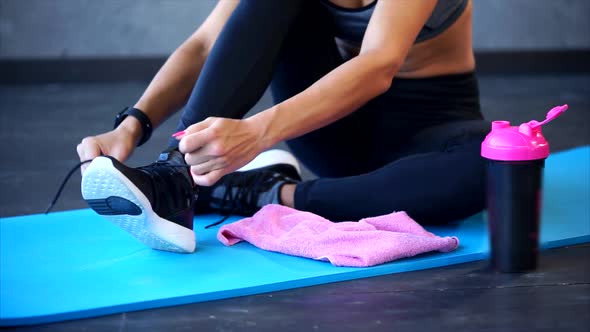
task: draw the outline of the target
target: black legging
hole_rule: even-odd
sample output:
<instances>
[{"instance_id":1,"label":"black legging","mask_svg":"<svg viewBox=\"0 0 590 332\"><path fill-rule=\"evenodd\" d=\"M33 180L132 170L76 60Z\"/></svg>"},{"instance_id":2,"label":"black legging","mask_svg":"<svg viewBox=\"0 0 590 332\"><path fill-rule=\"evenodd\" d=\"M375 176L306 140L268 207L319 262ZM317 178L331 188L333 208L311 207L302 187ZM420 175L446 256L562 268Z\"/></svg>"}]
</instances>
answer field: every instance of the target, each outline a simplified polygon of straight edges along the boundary
<instances>
[{"instance_id":1,"label":"black legging","mask_svg":"<svg viewBox=\"0 0 590 332\"><path fill-rule=\"evenodd\" d=\"M489 128L480 112L477 81L473 73L421 79L394 79L392 87L385 93L375 98L350 115L332 124L287 142L295 156L320 178L298 184L295 193L295 208L313 212L335 221L352 220L404 210L420 223L444 223L471 215L484 207L483 161L479 156L480 144ZM330 19L319 1L294 0L284 1L242 0L223 29L206 62L183 113L177 130L181 130L210 116L241 119L260 98L270 82L274 103L279 103L302 91L343 62L336 47Z\"/></svg>"}]
</instances>

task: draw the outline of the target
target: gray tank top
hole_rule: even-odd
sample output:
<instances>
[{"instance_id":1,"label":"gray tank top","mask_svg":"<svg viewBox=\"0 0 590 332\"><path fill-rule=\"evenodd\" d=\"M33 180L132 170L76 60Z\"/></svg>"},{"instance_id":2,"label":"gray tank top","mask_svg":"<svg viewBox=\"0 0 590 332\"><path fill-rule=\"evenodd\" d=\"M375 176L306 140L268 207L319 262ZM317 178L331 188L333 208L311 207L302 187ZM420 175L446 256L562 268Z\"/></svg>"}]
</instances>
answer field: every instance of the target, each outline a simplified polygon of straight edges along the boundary
<instances>
[{"instance_id":1,"label":"gray tank top","mask_svg":"<svg viewBox=\"0 0 590 332\"><path fill-rule=\"evenodd\" d=\"M366 29L375 7L377 0L367 6L356 9L343 8L332 3L328 0L321 0L321 2L327 9L333 19L336 41L339 48L345 58L349 58L357 54L359 49ZM433 12L416 38L415 43L422 42L435 37L443 32L453 24L461 15L467 6L468 0L438 0Z\"/></svg>"}]
</instances>

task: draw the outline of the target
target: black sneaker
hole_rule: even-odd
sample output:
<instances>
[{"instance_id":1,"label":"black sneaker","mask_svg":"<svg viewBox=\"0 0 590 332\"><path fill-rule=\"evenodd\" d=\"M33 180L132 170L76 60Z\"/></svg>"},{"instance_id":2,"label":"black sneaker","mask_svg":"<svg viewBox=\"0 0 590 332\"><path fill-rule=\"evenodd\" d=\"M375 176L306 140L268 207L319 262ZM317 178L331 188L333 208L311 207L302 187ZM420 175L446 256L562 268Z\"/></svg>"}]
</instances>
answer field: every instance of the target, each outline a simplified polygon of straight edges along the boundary
<instances>
[{"instance_id":1,"label":"black sneaker","mask_svg":"<svg viewBox=\"0 0 590 332\"><path fill-rule=\"evenodd\" d=\"M160 250L184 253L191 253L195 250L196 242L193 230L193 213L194 192L192 180L182 154L174 149L162 153L158 161L145 167L129 168L111 157L98 157L93 160L83 175L81 188L83 197L92 209L129 233L149 247Z\"/></svg>"},{"instance_id":2,"label":"black sneaker","mask_svg":"<svg viewBox=\"0 0 590 332\"><path fill-rule=\"evenodd\" d=\"M194 210L198 213L218 213L227 217L206 227L216 226L224 221L231 215L251 216L266 204L279 203L280 188L285 184L295 184L301 181L301 177L299 173L299 166L294 157L287 152L279 150L273 150L263 153L249 164L237 171L223 176L217 183L210 187L200 187Z\"/></svg>"}]
</instances>

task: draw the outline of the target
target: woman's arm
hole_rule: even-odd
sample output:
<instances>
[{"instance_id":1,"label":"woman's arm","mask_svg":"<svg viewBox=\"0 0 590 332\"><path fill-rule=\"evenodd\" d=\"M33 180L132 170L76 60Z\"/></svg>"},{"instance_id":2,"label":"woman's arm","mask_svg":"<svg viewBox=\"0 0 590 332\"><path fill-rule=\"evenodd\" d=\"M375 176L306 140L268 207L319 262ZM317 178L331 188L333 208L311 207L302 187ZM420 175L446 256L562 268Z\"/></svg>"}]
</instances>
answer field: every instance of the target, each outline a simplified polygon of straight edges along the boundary
<instances>
[{"instance_id":1,"label":"woman's arm","mask_svg":"<svg viewBox=\"0 0 590 332\"><path fill-rule=\"evenodd\" d=\"M365 34L359 55L330 72L306 90L279 104L246 120L252 122L261 132L260 138L264 147L269 147L281 141L297 137L327 125L349 114L373 98L388 90L396 73L420 30L434 9L437 0L390 0L378 2Z\"/></svg>"},{"instance_id":2,"label":"woman's arm","mask_svg":"<svg viewBox=\"0 0 590 332\"><path fill-rule=\"evenodd\" d=\"M207 56L222 28L237 5L238 0L221 0L198 30L179 47L169 58L154 78L135 106L145 112L154 127L162 123L164 119L179 109L186 100L192 88L195 83ZM116 129L94 136L85 137L77 147L77 152L81 161L90 160L102 154L112 156L121 161L126 160L130 155L143 135L141 124L135 117L127 116ZM83 173L87 165L82 165Z\"/></svg>"},{"instance_id":3,"label":"woman's arm","mask_svg":"<svg viewBox=\"0 0 590 332\"><path fill-rule=\"evenodd\" d=\"M302 92L273 107L244 120L217 118L212 117L191 126L177 136L180 151L185 154L186 161L192 166L191 170L195 184L207 186L214 184L222 176L239 168L253 159L257 154L281 141L297 137L327 125L349 114L373 98L388 90L396 73L419 32L435 7L436 0L385 0L378 2L364 37L360 54L332 71Z\"/></svg>"}]
</instances>

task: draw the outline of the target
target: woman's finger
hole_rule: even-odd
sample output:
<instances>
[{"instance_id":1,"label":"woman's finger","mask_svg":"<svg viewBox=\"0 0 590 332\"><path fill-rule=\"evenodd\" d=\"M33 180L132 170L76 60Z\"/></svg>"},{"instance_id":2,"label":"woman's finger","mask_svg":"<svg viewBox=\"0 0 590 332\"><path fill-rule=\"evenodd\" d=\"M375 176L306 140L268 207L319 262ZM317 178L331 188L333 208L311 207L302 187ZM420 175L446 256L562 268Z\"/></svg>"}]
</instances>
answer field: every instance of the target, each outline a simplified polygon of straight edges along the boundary
<instances>
[{"instance_id":1,"label":"woman's finger","mask_svg":"<svg viewBox=\"0 0 590 332\"><path fill-rule=\"evenodd\" d=\"M217 182L225 173L223 169L217 169L219 170L215 170L203 175L196 175L191 173L193 179L196 185L205 186L211 186Z\"/></svg>"},{"instance_id":2,"label":"woman's finger","mask_svg":"<svg viewBox=\"0 0 590 332\"><path fill-rule=\"evenodd\" d=\"M227 167L228 165L224 158L215 158L203 163L191 166L191 173L198 176L204 175L208 173L213 171L222 169Z\"/></svg>"},{"instance_id":3,"label":"woman's finger","mask_svg":"<svg viewBox=\"0 0 590 332\"><path fill-rule=\"evenodd\" d=\"M204 163L208 161L222 157L225 158L224 152L223 148L219 142L210 142L202 147L194 151L185 154L185 161L190 165L196 165Z\"/></svg>"},{"instance_id":4,"label":"woman's finger","mask_svg":"<svg viewBox=\"0 0 590 332\"><path fill-rule=\"evenodd\" d=\"M211 139L211 129L206 129L192 134L185 134L182 138L179 143L179 151L185 154L193 152L198 150L205 146Z\"/></svg>"},{"instance_id":5,"label":"woman's finger","mask_svg":"<svg viewBox=\"0 0 590 332\"><path fill-rule=\"evenodd\" d=\"M202 148L195 151L188 153L187 152L184 156L185 162L189 165L194 166L192 165L197 165L205 163L212 159L214 159L214 157L207 154L205 152L203 148Z\"/></svg>"},{"instance_id":6,"label":"woman's finger","mask_svg":"<svg viewBox=\"0 0 590 332\"><path fill-rule=\"evenodd\" d=\"M91 137L87 137L82 140L80 144L78 144L76 148L80 161L92 160L98 156L100 156L101 152L100 148L95 138ZM83 164L81 167L81 171L83 174L89 164Z\"/></svg>"},{"instance_id":7,"label":"woman's finger","mask_svg":"<svg viewBox=\"0 0 590 332\"><path fill-rule=\"evenodd\" d=\"M77 151L80 159L80 161L90 160L100 155L101 151L99 145L94 137L85 137L77 147Z\"/></svg>"},{"instance_id":8,"label":"woman's finger","mask_svg":"<svg viewBox=\"0 0 590 332\"><path fill-rule=\"evenodd\" d=\"M172 134L173 137L179 140L181 140L184 136L197 133L208 128L213 122L215 118L211 117L210 117L205 120L198 123L192 125L181 131Z\"/></svg>"}]
</instances>

